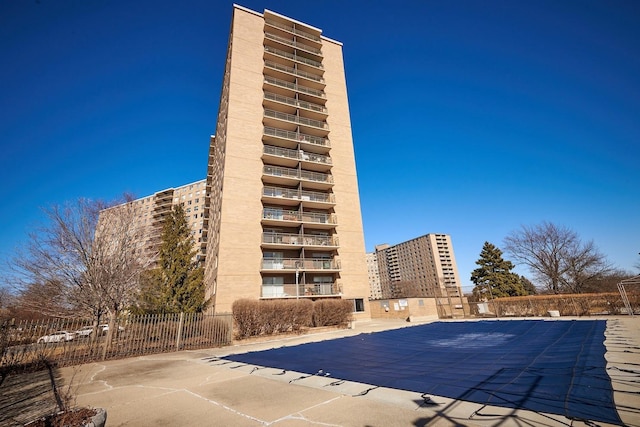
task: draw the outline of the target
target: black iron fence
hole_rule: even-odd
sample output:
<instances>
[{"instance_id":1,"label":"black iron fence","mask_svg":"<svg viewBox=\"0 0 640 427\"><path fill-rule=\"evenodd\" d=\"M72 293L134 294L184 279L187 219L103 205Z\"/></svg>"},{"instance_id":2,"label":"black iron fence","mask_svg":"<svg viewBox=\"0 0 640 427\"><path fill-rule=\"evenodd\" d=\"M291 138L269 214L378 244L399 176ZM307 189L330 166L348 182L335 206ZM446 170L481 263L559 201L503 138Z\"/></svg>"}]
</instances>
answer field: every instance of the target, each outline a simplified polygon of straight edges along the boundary
<instances>
[{"instance_id":1,"label":"black iron fence","mask_svg":"<svg viewBox=\"0 0 640 427\"><path fill-rule=\"evenodd\" d=\"M112 321L96 324L89 320L76 319L6 320L2 322L0 334L0 367L27 363L45 357L59 366L65 366L86 363L95 361L174 351L225 346L231 344L233 320L231 315L180 314L168 314L131 316L122 316Z\"/></svg>"}]
</instances>

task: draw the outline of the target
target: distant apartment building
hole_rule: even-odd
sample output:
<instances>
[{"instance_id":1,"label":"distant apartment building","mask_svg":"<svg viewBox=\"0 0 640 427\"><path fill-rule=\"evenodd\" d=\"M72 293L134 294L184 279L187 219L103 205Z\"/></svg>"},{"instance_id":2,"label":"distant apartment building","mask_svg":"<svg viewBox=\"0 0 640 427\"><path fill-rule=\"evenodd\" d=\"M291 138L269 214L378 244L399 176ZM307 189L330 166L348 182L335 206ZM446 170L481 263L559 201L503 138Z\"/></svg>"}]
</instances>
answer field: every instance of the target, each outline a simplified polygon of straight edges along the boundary
<instances>
[{"instance_id":1,"label":"distant apartment building","mask_svg":"<svg viewBox=\"0 0 640 427\"><path fill-rule=\"evenodd\" d=\"M386 244L376 246L375 254L379 269L381 299L404 297L458 297L462 295L462 291L452 244L450 236L445 234L428 234L411 240L391 246ZM374 293L372 289L372 297Z\"/></svg>"},{"instance_id":2,"label":"distant apartment building","mask_svg":"<svg viewBox=\"0 0 640 427\"><path fill-rule=\"evenodd\" d=\"M352 301L356 319L369 318L368 300L369 290L361 214L341 43L324 36L320 29L268 10L259 13L234 4L215 138L211 139L207 179L208 201L206 219L208 241L205 274L206 295L212 302L211 310L219 313L231 311L233 302L241 298L262 299L347 299Z\"/></svg>"},{"instance_id":3,"label":"distant apartment building","mask_svg":"<svg viewBox=\"0 0 640 427\"><path fill-rule=\"evenodd\" d=\"M179 187L166 189L127 203L134 208L135 215L135 227L139 232L138 237L141 241L140 245L151 265L157 260L157 256L161 243L162 228L164 220L171 212L174 206L181 205L184 209L185 215L193 237L196 254L195 260L204 262L206 242L203 229L205 210L206 180L202 180ZM118 209L116 205L113 209Z\"/></svg>"},{"instance_id":4,"label":"distant apartment building","mask_svg":"<svg viewBox=\"0 0 640 427\"><path fill-rule=\"evenodd\" d=\"M370 291L369 300L378 300L382 298L382 289L381 285L380 276L376 252L366 253L366 259L369 282L370 287Z\"/></svg>"}]
</instances>

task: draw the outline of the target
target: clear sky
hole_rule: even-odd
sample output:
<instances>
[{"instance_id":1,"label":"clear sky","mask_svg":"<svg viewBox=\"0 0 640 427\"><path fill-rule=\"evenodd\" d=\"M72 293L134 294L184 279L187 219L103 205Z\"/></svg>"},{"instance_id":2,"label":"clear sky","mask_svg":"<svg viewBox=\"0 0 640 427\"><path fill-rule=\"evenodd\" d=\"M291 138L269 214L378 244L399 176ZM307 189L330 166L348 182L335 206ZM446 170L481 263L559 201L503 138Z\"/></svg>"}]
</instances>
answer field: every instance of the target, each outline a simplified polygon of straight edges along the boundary
<instances>
[{"instance_id":1,"label":"clear sky","mask_svg":"<svg viewBox=\"0 0 640 427\"><path fill-rule=\"evenodd\" d=\"M266 8L322 29L326 36L344 43L344 54L367 252L380 243L396 244L431 232L451 235L464 290L471 290L469 277L485 240L499 246L511 230L548 221L574 229L583 240L592 240L616 267L635 273L640 247L640 4L637 0L435 1L247 1L238 4L261 12ZM39 207L83 197L113 199L126 191L140 197L205 178L209 137L215 125L233 3L204 0L0 0L0 176L5 189L0 208L0 259L5 259L22 243L33 224L43 218Z\"/></svg>"}]
</instances>

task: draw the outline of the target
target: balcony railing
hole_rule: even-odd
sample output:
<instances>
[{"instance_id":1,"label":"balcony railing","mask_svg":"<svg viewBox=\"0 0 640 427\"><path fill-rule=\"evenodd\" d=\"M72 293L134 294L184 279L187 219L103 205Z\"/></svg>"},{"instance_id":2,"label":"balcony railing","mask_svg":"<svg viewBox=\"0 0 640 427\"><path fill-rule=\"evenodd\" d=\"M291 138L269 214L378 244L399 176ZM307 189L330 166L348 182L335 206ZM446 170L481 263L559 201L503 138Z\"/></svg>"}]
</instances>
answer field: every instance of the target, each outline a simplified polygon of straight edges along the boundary
<instances>
[{"instance_id":1,"label":"balcony railing","mask_svg":"<svg viewBox=\"0 0 640 427\"><path fill-rule=\"evenodd\" d=\"M317 61L288 52L269 46L264 46L264 50L269 53L301 63L320 69L324 69L322 63Z\"/></svg>"},{"instance_id":2,"label":"balcony railing","mask_svg":"<svg viewBox=\"0 0 640 427\"><path fill-rule=\"evenodd\" d=\"M267 244L289 245L298 246L304 245L305 246L338 246L337 237L331 236L323 236L303 234L297 234L275 233L265 232L263 234L262 243Z\"/></svg>"},{"instance_id":3,"label":"balcony railing","mask_svg":"<svg viewBox=\"0 0 640 427\"><path fill-rule=\"evenodd\" d=\"M264 63L266 67L291 74L321 83L323 83L325 79L321 76L301 70L286 66L269 60L265 60Z\"/></svg>"},{"instance_id":4,"label":"balcony railing","mask_svg":"<svg viewBox=\"0 0 640 427\"><path fill-rule=\"evenodd\" d=\"M274 156L287 158L304 161L312 162L321 163L329 165L333 163L329 156L322 155L314 153L306 152L302 150L295 150L279 147L268 145L264 145L263 149L263 153Z\"/></svg>"},{"instance_id":5,"label":"balcony railing","mask_svg":"<svg viewBox=\"0 0 640 427\"><path fill-rule=\"evenodd\" d=\"M331 282L327 283L304 284L300 283L297 285L298 289L296 290L296 283L278 284L263 284L261 296L263 298L301 298L313 296L332 296L339 295L340 291L337 284Z\"/></svg>"},{"instance_id":6,"label":"balcony railing","mask_svg":"<svg viewBox=\"0 0 640 427\"><path fill-rule=\"evenodd\" d=\"M269 25L283 30L306 38L317 42L321 42L321 38L318 36L286 25L269 19L265 19L265 23Z\"/></svg>"},{"instance_id":7,"label":"balcony railing","mask_svg":"<svg viewBox=\"0 0 640 427\"><path fill-rule=\"evenodd\" d=\"M293 178L316 182L333 183L333 179L332 175L322 173L275 166L268 165L263 167L263 174L271 176Z\"/></svg>"},{"instance_id":8,"label":"balcony railing","mask_svg":"<svg viewBox=\"0 0 640 427\"><path fill-rule=\"evenodd\" d=\"M287 168L275 166L263 166L263 174L266 175L272 176L289 178L300 179L300 171L297 169Z\"/></svg>"},{"instance_id":9,"label":"balcony railing","mask_svg":"<svg viewBox=\"0 0 640 427\"><path fill-rule=\"evenodd\" d=\"M299 195L300 191L296 189L291 189L276 187L268 186L264 186L262 195L268 197L273 197L291 199L299 199Z\"/></svg>"},{"instance_id":10,"label":"balcony railing","mask_svg":"<svg viewBox=\"0 0 640 427\"><path fill-rule=\"evenodd\" d=\"M299 85L294 83L279 79L269 76L264 76L264 82L280 87L285 88L302 93L314 96L321 98L326 98L324 91L307 87L308 86Z\"/></svg>"},{"instance_id":11,"label":"balcony railing","mask_svg":"<svg viewBox=\"0 0 640 427\"><path fill-rule=\"evenodd\" d=\"M340 270L339 261L329 258L313 258L309 259L295 258L282 258L278 259L272 258L262 258L262 270L289 270L301 272L315 270Z\"/></svg>"},{"instance_id":12,"label":"balcony railing","mask_svg":"<svg viewBox=\"0 0 640 427\"><path fill-rule=\"evenodd\" d=\"M324 147L330 147L330 141L326 138L320 137L312 135L270 127L264 127L264 134L294 141L302 142Z\"/></svg>"},{"instance_id":13,"label":"balcony railing","mask_svg":"<svg viewBox=\"0 0 640 427\"><path fill-rule=\"evenodd\" d=\"M337 223L335 214L328 214L316 212L301 212L294 210L288 210L273 208L264 208L262 218L268 220L303 222L319 224L328 224L333 225Z\"/></svg>"},{"instance_id":14,"label":"balcony railing","mask_svg":"<svg viewBox=\"0 0 640 427\"><path fill-rule=\"evenodd\" d=\"M326 113L327 109L322 105L317 104L288 97L276 94L269 92L264 92L264 99L270 100L286 104L292 106L310 110L322 113Z\"/></svg>"},{"instance_id":15,"label":"balcony railing","mask_svg":"<svg viewBox=\"0 0 640 427\"><path fill-rule=\"evenodd\" d=\"M321 50L315 47L283 37L267 32L265 32L265 38L276 41L280 43L285 44L294 48L306 51L318 56L322 56Z\"/></svg>"},{"instance_id":16,"label":"balcony railing","mask_svg":"<svg viewBox=\"0 0 640 427\"><path fill-rule=\"evenodd\" d=\"M303 222L322 224L337 224L335 214L327 214L315 212L304 212L300 214L301 220Z\"/></svg>"},{"instance_id":17,"label":"balcony railing","mask_svg":"<svg viewBox=\"0 0 640 427\"><path fill-rule=\"evenodd\" d=\"M335 198L333 193L326 193L292 189L278 187L266 186L263 189L263 196L270 197L284 198L292 200L296 200L309 201L323 203L335 203Z\"/></svg>"},{"instance_id":18,"label":"balcony railing","mask_svg":"<svg viewBox=\"0 0 640 427\"><path fill-rule=\"evenodd\" d=\"M321 129L328 129L328 123L321 121L298 116L269 109L264 109L264 116L280 120Z\"/></svg>"}]
</instances>

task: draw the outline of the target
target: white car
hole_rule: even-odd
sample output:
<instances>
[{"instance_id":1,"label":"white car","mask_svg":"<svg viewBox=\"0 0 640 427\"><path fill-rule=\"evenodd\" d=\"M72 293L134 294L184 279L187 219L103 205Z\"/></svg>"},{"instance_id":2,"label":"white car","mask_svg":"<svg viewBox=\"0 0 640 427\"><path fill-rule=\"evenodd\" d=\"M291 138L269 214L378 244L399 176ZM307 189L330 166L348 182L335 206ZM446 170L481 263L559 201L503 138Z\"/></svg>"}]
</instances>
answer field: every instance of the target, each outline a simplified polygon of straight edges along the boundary
<instances>
[{"instance_id":1,"label":"white car","mask_svg":"<svg viewBox=\"0 0 640 427\"><path fill-rule=\"evenodd\" d=\"M79 337L86 337L90 336L93 332L93 326L89 325L90 326L85 326L75 331L75 335Z\"/></svg>"},{"instance_id":2,"label":"white car","mask_svg":"<svg viewBox=\"0 0 640 427\"><path fill-rule=\"evenodd\" d=\"M36 341L39 343L56 343L68 341L72 341L75 337L74 333L66 331L57 331L47 335L41 337Z\"/></svg>"},{"instance_id":3,"label":"white car","mask_svg":"<svg viewBox=\"0 0 640 427\"><path fill-rule=\"evenodd\" d=\"M103 324L98 326L98 329L105 333L109 331L109 325L107 324ZM120 326L118 326L118 331L120 332L124 331L124 327Z\"/></svg>"}]
</instances>

